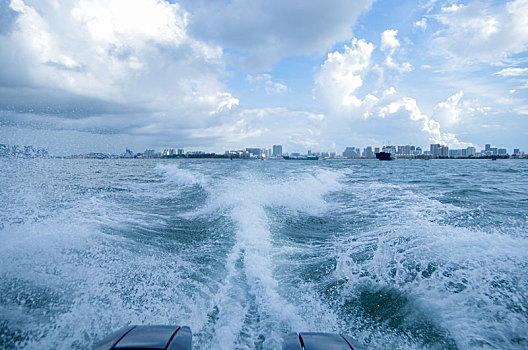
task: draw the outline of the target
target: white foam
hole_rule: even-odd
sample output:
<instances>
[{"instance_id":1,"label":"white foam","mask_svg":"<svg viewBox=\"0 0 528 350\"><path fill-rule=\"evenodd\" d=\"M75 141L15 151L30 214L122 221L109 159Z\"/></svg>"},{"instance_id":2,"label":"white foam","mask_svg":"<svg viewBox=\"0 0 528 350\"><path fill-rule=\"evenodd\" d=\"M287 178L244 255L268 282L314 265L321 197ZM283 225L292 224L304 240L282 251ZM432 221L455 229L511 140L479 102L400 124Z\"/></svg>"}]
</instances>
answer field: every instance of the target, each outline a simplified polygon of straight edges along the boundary
<instances>
[{"instance_id":1,"label":"white foam","mask_svg":"<svg viewBox=\"0 0 528 350\"><path fill-rule=\"evenodd\" d=\"M159 174L163 174L169 183L175 185L184 186L201 185L205 183L205 177L201 174L190 171L181 167L181 163L174 164L158 164L155 169Z\"/></svg>"},{"instance_id":2,"label":"white foam","mask_svg":"<svg viewBox=\"0 0 528 350\"><path fill-rule=\"evenodd\" d=\"M313 174L303 174L298 179L273 180L260 178L251 173L243 173L237 181L232 179L209 185L210 198L208 206L192 215L210 215L214 213L227 213L236 225L235 242L227 262L227 275L224 281L224 285L218 293L219 318L218 322L221 326L216 331L214 343L221 344L220 349L229 349L241 346L240 332L253 332L249 338L255 340L261 334L266 336L263 346L268 349L280 348L283 337L288 332L311 328L312 320L306 321L297 307L281 295L279 283L274 275L276 266L273 258L285 247L275 247L269 226L270 219L266 214L265 208L272 207L314 215L321 215L330 208L323 196L341 188L340 180L344 174L337 172L320 170ZM258 312L259 324L244 324L244 320L249 312ZM330 314L324 306L313 299L313 310L318 309L324 314ZM243 283L247 284L248 291L244 291Z\"/></svg>"},{"instance_id":3,"label":"white foam","mask_svg":"<svg viewBox=\"0 0 528 350\"><path fill-rule=\"evenodd\" d=\"M348 293L355 293L357 285L374 284L380 287L394 288L410 297L415 307L432 319L440 327L447 330L460 348L471 348L485 346L497 348L515 348L512 338L528 331L528 324L522 313L514 310L526 309L526 300L523 295L528 279L523 271L527 267L528 255L528 239L497 232L485 232L444 224L443 219L455 213L461 213L467 210L447 204L396 186L382 186L369 194L386 218L368 230L343 240L336 270L336 277L348 279ZM361 203L370 203L364 198ZM361 188L359 195L365 194Z\"/></svg>"}]
</instances>

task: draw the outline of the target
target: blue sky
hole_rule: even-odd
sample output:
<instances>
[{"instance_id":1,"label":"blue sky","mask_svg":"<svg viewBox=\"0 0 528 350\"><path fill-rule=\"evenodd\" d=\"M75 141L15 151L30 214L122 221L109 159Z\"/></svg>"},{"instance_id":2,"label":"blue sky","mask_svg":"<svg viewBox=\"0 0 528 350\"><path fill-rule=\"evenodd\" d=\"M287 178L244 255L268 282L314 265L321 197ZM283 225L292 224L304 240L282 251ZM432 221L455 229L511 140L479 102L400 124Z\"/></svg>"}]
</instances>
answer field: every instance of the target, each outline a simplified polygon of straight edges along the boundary
<instances>
[{"instance_id":1,"label":"blue sky","mask_svg":"<svg viewBox=\"0 0 528 350\"><path fill-rule=\"evenodd\" d=\"M178 147L216 151L283 144L286 151L342 151L347 146L379 146L385 143L427 145L438 142L456 148L471 146L482 148L486 142L500 147L528 149L528 0L496 1L353 1L251 1L75 0L0 0L0 137L0 143L34 145L48 148L53 153L72 153L93 151L120 152L127 146L138 152L148 148Z\"/></svg>"}]
</instances>

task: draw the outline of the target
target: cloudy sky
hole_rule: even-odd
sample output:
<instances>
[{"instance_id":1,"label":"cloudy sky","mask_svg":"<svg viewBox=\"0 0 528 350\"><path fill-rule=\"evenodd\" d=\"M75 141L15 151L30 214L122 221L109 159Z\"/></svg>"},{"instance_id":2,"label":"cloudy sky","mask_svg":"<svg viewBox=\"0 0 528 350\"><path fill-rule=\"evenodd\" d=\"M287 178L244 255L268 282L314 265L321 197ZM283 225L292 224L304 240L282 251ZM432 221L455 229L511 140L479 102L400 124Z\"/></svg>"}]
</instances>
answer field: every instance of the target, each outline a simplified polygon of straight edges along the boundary
<instances>
[{"instance_id":1,"label":"cloudy sky","mask_svg":"<svg viewBox=\"0 0 528 350\"><path fill-rule=\"evenodd\" d=\"M485 143L528 151L528 0L497 1L387 0L181 0L0 0L0 143L44 146L57 155L91 151L123 152L125 146L141 152L146 148L182 147L188 150L217 151L282 144L286 151L342 151L347 146L415 144L428 147L433 141L457 148L473 145L480 149Z\"/></svg>"}]
</instances>

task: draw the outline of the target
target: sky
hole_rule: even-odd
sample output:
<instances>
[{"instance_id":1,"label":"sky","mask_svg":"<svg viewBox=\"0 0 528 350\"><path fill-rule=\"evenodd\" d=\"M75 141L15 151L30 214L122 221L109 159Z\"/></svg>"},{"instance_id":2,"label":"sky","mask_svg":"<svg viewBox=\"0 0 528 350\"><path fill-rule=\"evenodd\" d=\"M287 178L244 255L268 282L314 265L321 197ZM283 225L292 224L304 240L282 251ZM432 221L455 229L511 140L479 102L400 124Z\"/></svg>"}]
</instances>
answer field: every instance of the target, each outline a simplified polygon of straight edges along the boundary
<instances>
[{"instance_id":1,"label":"sky","mask_svg":"<svg viewBox=\"0 0 528 350\"><path fill-rule=\"evenodd\" d=\"M126 146L137 153L147 149L179 148L217 152L248 147L268 148L281 143L285 152L327 151L340 153L347 147L413 144L427 148L430 143L441 143L453 149L475 146L479 151L485 144L528 151L528 0L497 1L413 0L251 0L181 0L0 0L0 143L45 147L53 154L62 155L87 152L123 153Z\"/></svg>"}]
</instances>

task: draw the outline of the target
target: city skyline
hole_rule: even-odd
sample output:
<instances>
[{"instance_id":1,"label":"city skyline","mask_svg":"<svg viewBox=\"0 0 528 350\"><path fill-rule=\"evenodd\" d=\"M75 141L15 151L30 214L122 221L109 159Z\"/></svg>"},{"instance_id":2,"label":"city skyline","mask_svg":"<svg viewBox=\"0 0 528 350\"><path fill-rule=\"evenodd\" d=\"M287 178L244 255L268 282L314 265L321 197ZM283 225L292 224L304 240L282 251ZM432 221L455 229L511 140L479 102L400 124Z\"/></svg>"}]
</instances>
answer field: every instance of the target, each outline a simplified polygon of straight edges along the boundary
<instances>
[{"instance_id":1,"label":"city skyline","mask_svg":"<svg viewBox=\"0 0 528 350\"><path fill-rule=\"evenodd\" d=\"M396 157L411 158L475 158L499 156L505 157L527 158L526 152L519 148L514 148L511 153L505 148L494 147L490 144L486 144L484 149L478 150L472 146L460 149L450 149L445 145L431 143L428 150L416 145L401 145L367 146L363 148L348 146L341 152L323 151L319 150L313 151L309 149L306 153L292 152L286 152L281 145L274 145L270 148L262 147L247 147L243 149L238 149L210 152L194 149L189 151L182 148L166 148L162 150L146 149L142 152L135 152L127 147L124 153L116 154L101 152L89 152L82 154L74 154L64 155L50 154L46 148L36 148L32 145L12 145L0 144L0 157L31 158L69 157L80 158L211 158L254 158L268 158L275 159L285 157L306 157L355 159L359 158L366 159L376 159L379 152L389 153Z\"/></svg>"},{"instance_id":2,"label":"city skyline","mask_svg":"<svg viewBox=\"0 0 528 350\"><path fill-rule=\"evenodd\" d=\"M280 143L294 152L321 149L337 152L351 144L361 147L376 144L445 144L451 148L482 147L487 143L511 149L518 147L528 150L528 26L523 16L528 12L528 3L523 0L501 1L407 1L400 2L364 0L353 2L338 0L331 4L320 0L268 4L259 0L249 7L238 1L206 3L185 0L91 1L16 0L1 3L0 40L4 49L0 53L0 142L11 144L33 144L56 153L65 148L78 152L118 152L126 147L138 149L163 148L171 144L207 150L239 148L248 145Z\"/></svg>"}]
</instances>

